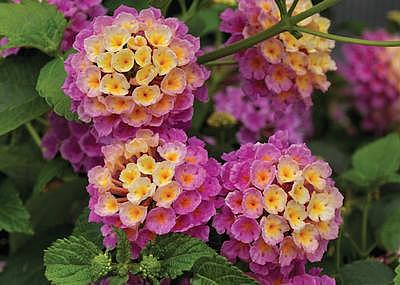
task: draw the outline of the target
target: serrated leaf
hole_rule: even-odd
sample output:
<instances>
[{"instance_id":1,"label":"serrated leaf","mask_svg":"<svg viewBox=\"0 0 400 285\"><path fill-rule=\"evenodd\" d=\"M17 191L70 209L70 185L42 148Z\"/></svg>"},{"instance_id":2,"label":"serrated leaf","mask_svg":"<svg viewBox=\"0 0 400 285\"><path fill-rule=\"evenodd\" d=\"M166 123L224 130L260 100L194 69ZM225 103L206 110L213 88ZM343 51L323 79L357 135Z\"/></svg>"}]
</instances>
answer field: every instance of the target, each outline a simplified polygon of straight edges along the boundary
<instances>
[{"instance_id":1,"label":"serrated leaf","mask_svg":"<svg viewBox=\"0 0 400 285\"><path fill-rule=\"evenodd\" d=\"M46 61L45 57L41 55L33 56L11 56L0 62L0 135L4 134L37 117L47 112L49 108L44 99L39 96L35 90L36 81L40 69ZM14 4L12 6L19 6Z\"/></svg>"},{"instance_id":2,"label":"serrated leaf","mask_svg":"<svg viewBox=\"0 0 400 285\"><path fill-rule=\"evenodd\" d=\"M383 246L388 250L394 252L398 251L400 248L400 208L396 208L390 215L389 218L385 221L380 229L379 233L380 241L381 241Z\"/></svg>"},{"instance_id":3,"label":"serrated leaf","mask_svg":"<svg viewBox=\"0 0 400 285\"><path fill-rule=\"evenodd\" d=\"M395 269L395 273L396 275L393 281L394 281L394 285L400 285L400 265L398 265Z\"/></svg>"},{"instance_id":4,"label":"serrated leaf","mask_svg":"<svg viewBox=\"0 0 400 285\"><path fill-rule=\"evenodd\" d=\"M94 223L90 223L88 220L89 216L89 212L90 212L88 208L85 208L78 218L75 224L75 226L72 235L85 237L88 240L100 247L102 247L102 244L103 238L100 231L100 224Z\"/></svg>"},{"instance_id":5,"label":"serrated leaf","mask_svg":"<svg viewBox=\"0 0 400 285\"><path fill-rule=\"evenodd\" d=\"M125 276L115 276L108 278L108 285L125 285L129 278L129 276L127 275Z\"/></svg>"},{"instance_id":6,"label":"serrated leaf","mask_svg":"<svg viewBox=\"0 0 400 285\"><path fill-rule=\"evenodd\" d=\"M61 88L67 75L64 69L64 61L62 57L57 57L51 61L46 64L41 70L37 82L36 89L40 96L44 98L49 106L52 108L55 113L69 120L77 120L78 118L76 113L71 112L71 99L66 95L64 93Z\"/></svg>"},{"instance_id":7,"label":"serrated leaf","mask_svg":"<svg viewBox=\"0 0 400 285\"><path fill-rule=\"evenodd\" d=\"M16 5L13 3L4 4L0 2L0 35L7 37L9 42L0 48L0 50L12 47L29 47L36 48L48 54L56 54L67 23L62 13L60 13L54 5L50 5L45 1L23 0L20 4Z\"/></svg>"},{"instance_id":8,"label":"serrated leaf","mask_svg":"<svg viewBox=\"0 0 400 285\"><path fill-rule=\"evenodd\" d=\"M149 0L147 1L149 6L154 7L160 9L163 15L165 16L167 12L168 8L170 5L172 1L173 0Z\"/></svg>"},{"instance_id":9,"label":"serrated leaf","mask_svg":"<svg viewBox=\"0 0 400 285\"><path fill-rule=\"evenodd\" d=\"M121 264L125 264L131 261L131 246L129 241L124 231L116 228L115 230L117 234L118 240L116 251L116 258L117 262Z\"/></svg>"},{"instance_id":10,"label":"serrated leaf","mask_svg":"<svg viewBox=\"0 0 400 285\"><path fill-rule=\"evenodd\" d=\"M92 260L103 252L93 243L81 236L71 236L65 239L60 239L53 243L44 253L44 262L46 269L45 274L48 280L55 284L70 285L85 285L91 282L94 282L91 271Z\"/></svg>"},{"instance_id":11,"label":"serrated leaf","mask_svg":"<svg viewBox=\"0 0 400 285\"><path fill-rule=\"evenodd\" d=\"M11 180L4 180L0 185L0 230L5 230L9 232L16 232L23 233L32 234L33 232L30 222L30 216L19 197L16 189Z\"/></svg>"},{"instance_id":12,"label":"serrated leaf","mask_svg":"<svg viewBox=\"0 0 400 285\"><path fill-rule=\"evenodd\" d=\"M65 170L68 169L68 163L64 160L57 158L55 159L50 161L46 163L42 169L40 171L35 184L33 191L33 195L44 191L47 184L48 183L52 180L57 177L61 177Z\"/></svg>"},{"instance_id":13,"label":"serrated leaf","mask_svg":"<svg viewBox=\"0 0 400 285\"><path fill-rule=\"evenodd\" d=\"M213 257L207 257L201 258L197 261L193 267L193 272L194 276L191 281L191 285L254 285L258 284L257 282L246 275L238 268L228 262L224 257L220 256L215 256Z\"/></svg>"},{"instance_id":14,"label":"serrated leaf","mask_svg":"<svg viewBox=\"0 0 400 285\"><path fill-rule=\"evenodd\" d=\"M342 285L387 285L391 284L394 276L393 271L386 265L374 260L371 259L367 260L362 260L353 262L342 267L340 271L340 277L342 281Z\"/></svg>"},{"instance_id":15,"label":"serrated leaf","mask_svg":"<svg viewBox=\"0 0 400 285\"><path fill-rule=\"evenodd\" d=\"M352 158L353 165L356 170L365 177L366 177L372 182L386 182L386 179L398 170L400 166L400 139L398 134L390 134L383 138L373 142L363 147L356 151Z\"/></svg>"},{"instance_id":16,"label":"serrated leaf","mask_svg":"<svg viewBox=\"0 0 400 285\"><path fill-rule=\"evenodd\" d=\"M161 264L161 270L165 277L169 277L174 279L183 274L184 271L189 271L197 260L202 257L208 257L216 255L216 252L199 239L181 234L168 234L170 235L159 236L155 241L150 243L142 252L142 255L149 255L151 254L159 260Z\"/></svg>"}]
</instances>

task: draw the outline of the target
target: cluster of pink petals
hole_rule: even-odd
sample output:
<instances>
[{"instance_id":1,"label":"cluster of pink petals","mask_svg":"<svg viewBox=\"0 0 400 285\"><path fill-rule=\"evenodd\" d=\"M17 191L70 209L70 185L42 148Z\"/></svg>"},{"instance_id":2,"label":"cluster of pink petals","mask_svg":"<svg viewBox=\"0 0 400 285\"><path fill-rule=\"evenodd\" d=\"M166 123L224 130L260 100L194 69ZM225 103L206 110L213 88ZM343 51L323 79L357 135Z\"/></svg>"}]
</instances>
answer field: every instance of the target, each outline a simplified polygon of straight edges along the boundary
<instances>
[{"instance_id":1,"label":"cluster of pink petals","mask_svg":"<svg viewBox=\"0 0 400 285\"><path fill-rule=\"evenodd\" d=\"M48 120L49 124L49 128L42 138L42 146L43 156L48 160L53 159L59 151L64 160L70 162L76 172L86 172L95 166L104 164L101 151L101 146L95 134L93 133L88 125L83 124L72 121L68 121L63 118L58 116L54 113L49 113Z\"/></svg>"},{"instance_id":2,"label":"cluster of pink petals","mask_svg":"<svg viewBox=\"0 0 400 285\"><path fill-rule=\"evenodd\" d=\"M266 96L287 104L299 101L303 102L308 106L312 105L311 94L315 88L325 91L329 88L330 84L326 77L328 71L337 69L335 63L329 56L334 45L333 41L305 34L298 40L288 32L284 32L255 46L237 54L234 58L238 59L240 75L247 81L248 88L243 89L249 96ZM228 43L244 39L271 27L280 21L279 10L274 0L238 0L238 9L234 10L229 8L221 14L221 31L231 34ZM331 24L329 20L317 14L299 23L299 25L322 32L326 32ZM295 15L300 13L313 6L311 0L300 0L294 11ZM293 1L287 0L287 5L289 8Z\"/></svg>"},{"instance_id":3,"label":"cluster of pink petals","mask_svg":"<svg viewBox=\"0 0 400 285\"><path fill-rule=\"evenodd\" d=\"M56 6L57 8L64 16L69 22L68 26L64 32L63 39L60 46L61 50L66 51L72 48L73 43L77 34L82 30L89 26L93 18L98 16L102 16L106 14L106 9L101 5L102 0L48 0L48 3Z\"/></svg>"},{"instance_id":4,"label":"cluster of pink petals","mask_svg":"<svg viewBox=\"0 0 400 285\"><path fill-rule=\"evenodd\" d=\"M341 68L341 72L351 84L354 103L362 118L362 126L365 130L380 133L387 131L391 129L400 122L400 68L398 64L400 57L400 49L357 45L346 45L343 50L346 61ZM397 38L382 30L371 32L365 32L363 38L371 40L392 40Z\"/></svg>"},{"instance_id":5,"label":"cluster of pink petals","mask_svg":"<svg viewBox=\"0 0 400 285\"><path fill-rule=\"evenodd\" d=\"M125 143L107 145L102 148L104 156L104 167L95 167L88 172L89 184L87 188L90 195L89 207L92 211L88 220L103 223L102 230L105 247L114 247L116 240L116 236L112 226L124 229L133 245L135 257L145 244L156 236L172 232L182 232L204 240L208 240L209 228L206 224L216 213L216 198L221 189L218 177L220 173L220 164L214 159L208 157L208 153L204 147L204 142L194 137L188 139L183 130L171 129L165 132L155 133L147 129L140 129L136 133L134 138Z\"/></svg>"},{"instance_id":6,"label":"cluster of pink petals","mask_svg":"<svg viewBox=\"0 0 400 285\"><path fill-rule=\"evenodd\" d=\"M185 127L190 123L193 113L193 102L195 97L203 101L207 100L207 91L203 85L210 73L204 67L196 64L196 57L200 52L200 40L187 33L187 25L175 18L162 18L160 10L153 8L141 10L139 14L135 9L122 6L114 11L114 16L102 16L94 19L93 24L79 33L73 47L79 52L68 57L65 64L68 75L62 89L73 101L73 110L79 114L80 119L86 122L93 122L94 127L100 137L110 136L116 139L126 139L126 135L139 128L152 127Z\"/></svg>"},{"instance_id":7,"label":"cluster of pink petals","mask_svg":"<svg viewBox=\"0 0 400 285\"><path fill-rule=\"evenodd\" d=\"M275 108L275 103L270 98L264 97L253 98L245 94L240 87L227 87L226 89L214 95L215 110L219 112L225 112L231 114L235 119L241 123L240 129L236 135L240 144L250 143L254 143L262 137L267 137L272 133L279 131L288 131L291 143L299 143L304 141L306 137L312 133L312 127L311 110L305 108L303 103L289 105L285 108Z\"/></svg>"},{"instance_id":8,"label":"cluster of pink petals","mask_svg":"<svg viewBox=\"0 0 400 285\"><path fill-rule=\"evenodd\" d=\"M225 161L221 173L225 202L220 212L214 217L213 224L219 234L227 233L231 239L223 243L221 253L233 262L238 258L243 261L248 262L253 272L261 272L273 266L286 267L299 260L320 261L326 249L328 241L336 238L338 234L338 228L342 221L340 214L343 197L330 177L331 169L327 163L314 157L305 144L295 144L289 145L286 132L279 132L270 138L268 143L244 144L239 150L223 155Z\"/></svg>"},{"instance_id":9,"label":"cluster of pink petals","mask_svg":"<svg viewBox=\"0 0 400 285\"><path fill-rule=\"evenodd\" d=\"M81 30L87 28L90 24L90 22L94 17L106 15L106 10L101 4L101 0L48 0L48 3L56 6L59 11L64 14L64 16L69 22L69 26L65 29L62 41L60 47L62 51L66 51L71 48L76 36ZM6 57L13 54L17 54L20 48L10 48L0 52L0 57ZM6 45L8 42L7 38L0 38L0 46ZM20 3L20 0L13 0L14 3Z\"/></svg>"}]
</instances>

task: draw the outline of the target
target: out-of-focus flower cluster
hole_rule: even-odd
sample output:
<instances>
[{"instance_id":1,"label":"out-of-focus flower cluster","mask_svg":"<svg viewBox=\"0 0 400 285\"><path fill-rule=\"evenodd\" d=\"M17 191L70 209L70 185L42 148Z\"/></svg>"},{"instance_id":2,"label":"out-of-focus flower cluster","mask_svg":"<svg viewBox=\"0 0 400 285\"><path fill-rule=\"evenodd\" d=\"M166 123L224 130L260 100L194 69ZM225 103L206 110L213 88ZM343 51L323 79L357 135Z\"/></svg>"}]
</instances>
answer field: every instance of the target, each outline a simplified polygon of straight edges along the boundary
<instances>
[{"instance_id":1,"label":"out-of-focus flower cluster","mask_svg":"<svg viewBox=\"0 0 400 285\"><path fill-rule=\"evenodd\" d=\"M64 16L69 22L69 26L65 29L62 41L60 47L62 51L66 51L71 48L77 34L83 29L87 28L90 24L91 21L94 17L106 15L106 10L101 4L102 0L47 0L48 3L56 6L59 11L64 14ZM18 53L19 48L10 48L0 52L0 57L6 57L10 55ZM8 42L7 38L0 38L0 46L5 46ZM13 0L13 2L17 4L20 3L20 0Z\"/></svg>"},{"instance_id":2,"label":"out-of-focus flower cluster","mask_svg":"<svg viewBox=\"0 0 400 285\"><path fill-rule=\"evenodd\" d=\"M61 43L61 50L66 51L71 48L76 36L81 30L86 28L90 25L91 21L94 17L106 15L106 9L102 5L100 0L48 0L48 3L56 6L59 11L64 14L64 17L70 22L64 33L62 42Z\"/></svg>"},{"instance_id":3,"label":"out-of-focus flower cluster","mask_svg":"<svg viewBox=\"0 0 400 285\"><path fill-rule=\"evenodd\" d=\"M227 87L226 89L214 95L215 109L218 112L224 112L232 115L235 119L241 123L240 129L236 135L240 144L249 143L254 143L263 136L267 137L276 131L283 130L287 131L290 139L290 143L299 143L304 141L305 137L309 135L312 131L312 123L310 110L305 110L298 104L294 104L282 109L276 109L273 102L268 97L259 97L255 99L245 94L240 87Z\"/></svg>"},{"instance_id":4,"label":"out-of-focus flower cluster","mask_svg":"<svg viewBox=\"0 0 400 285\"><path fill-rule=\"evenodd\" d=\"M116 239L112 226L123 228L136 249L142 248L148 240L157 235L165 234L169 232L182 232L195 236L204 240L208 240L209 228L205 225L216 212L215 198L219 193L221 188L218 178L220 171L220 165L216 160L210 159L202 141L196 138L188 139L182 130L170 129L166 133L156 134L147 129L141 129L136 132L135 137L124 144L115 144L104 146L103 150L105 167L97 166L88 172L89 182L88 191L91 197L89 206L92 211L90 217L90 221L103 222L102 232L105 237L104 244L108 247L114 246Z\"/></svg>"},{"instance_id":5,"label":"out-of-focus flower cluster","mask_svg":"<svg viewBox=\"0 0 400 285\"><path fill-rule=\"evenodd\" d=\"M330 56L331 51L334 46L334 41L329 40L307 34L303 34L303 38L297 39L287 31L278 35L240 53L236 54L235 58L239 63L239 70L241 75L245 80L248 88L242 88L250 96L266 96L285 103L285 105L295 102L303 102L308 106L312 105L311 96L314 88L326 91L330 85L326 77L328 71L336 69L336 65ZM224 32L231 33L228 43L244 39L271 27L280 20L280 12L274 0L238 0L238 10L228 9L221 14L222 23L220 29ZM327 32L331 22L327 19L317 14L302 21L299 25L316 31ZM312 7L312 2L308 0L300 0L294 11L294 16ZM287 6L290 7L293 1L287 0Z\"/></svg>"},{"instance_id":6,"label":"out-of-focus flower cluster","mask_svg":"<svg viewBox=\"0 0 400 285\"><path fill-rule=\"evenodd\" d=\"M224 155L223 159L227 162L223 165L221 173L225 196L225 204L213 220L213 225L219 234L226 232L231 238L222 245L221 253L231 261L235 261L237 257L244 261L249 262L251 270L256 273L265 272L277 266L283 269L295 262L300 260L319 261L326 249L328 241L336 238L338 234L338 229L341 222L340 209L342 205L343 197L330 177L331 169L327 163L312 156L310 150L303 144L288 144L286 132L277 132L267 143L245 144L238 150Z\"/></svg>"},{"instance_id":7,"label":"out-of-focus flower cluster","mask_svg":"<svg viewBox=\"0 0 400 285\"><path fill-rule=\"evenodd\" d=\"M98 138L93 133L88 125L70 121L58 116L54 113L50 113L48 117L49 126L48 130L42 139L42 148L44 157L49 160L54 158L59 151L61 156L71 164L76 172L86 172L95 166L104 164L101 151L101 145L98 141Z\"/></svg>"},{"instance_id":8,"label":"out-of-focus flower cluster","mask_svg":"<svg viewBox=\"0 0 400 285\"><path fill-rule=\"evenodd\" d=\"M357 45L346 45L343 50L346 61L341 70L346 79L351 83L352 91L354 98L354 103L362 118L362 127L366 130L381 133L389 130L400 123L400 48L387 48ZM363 38L371 40L389 40L398 39L398 37L392 36L383 30L379 30L372 32L365 32Z\"/></svg>"},{"instance_id":9,"label":"out-of-focus flower cluster","mask_svg":"<svg viewBox=\"0 0 400 285\"><path fill-rule=\"evenodd\" d=\"M92 25L78 34L74 47L79 53L70 56L66 62L67 78L63 86L64 92L74 100L73 110L78 112L80 119L87 122L92 121L100 137L109 136L119 139L126 139L133 130L143 127L174 126L184 127L191 120L193 113L193 101L195 96L202 100L207 100L207 93L203 85L210 73L204 68L196 63L196 57L199 53L200 45L199 39L188 34L188 27L176 18L162 18L160 10L152 8L141 10L139 14L135 9L122 6L115 11L114 16L97 17Z\"/></svg>"}]
</instances>

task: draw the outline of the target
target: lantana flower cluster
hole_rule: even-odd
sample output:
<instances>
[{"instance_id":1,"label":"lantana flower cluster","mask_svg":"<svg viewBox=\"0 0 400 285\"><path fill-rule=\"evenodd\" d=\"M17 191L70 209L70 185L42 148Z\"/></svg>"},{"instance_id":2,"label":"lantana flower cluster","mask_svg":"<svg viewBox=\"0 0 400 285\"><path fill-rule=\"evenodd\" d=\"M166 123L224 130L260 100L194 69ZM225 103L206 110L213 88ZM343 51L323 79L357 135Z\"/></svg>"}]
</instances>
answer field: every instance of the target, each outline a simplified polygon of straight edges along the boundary
<instances>
[{"instance_id":1,"label":"lantana flower cluster","mask_svg":"<svg viewBox=\"0 0 400 285\"><path fill-rule=\"evenodd\" d=\"M135 9L122 6L114 12L114 16L97 17L92 25L79 33L73 47L79 52L72 55L66 61L67 78L63 86L64 92L74 100L73 110L77 111L81 120L88 122L92 121L100 137L111 135L120 140L128 132L145 127L172 126L183 127L191 120L193 113L193 101L195 96L202 100L207 100L207 93L203 85L210 73L204 68L196 63L196 57L200 52L200 41L188 33L188 27L176 18L162 18L160 10L153 8L141 10L139 14Z\"/></svg>"},{"instance_id":2,"label":"lantana flower cluster","mask_svg":"<svg viewBox=\"0 0 400 285\"><path fill-rule=\"evenodd\" d=\"M247 95L238 87L228 87L224 90L219 92L213 96L215 111L228 113L234 117L237 121L241 123L241 127L236 135L240 144L249 143L254 143L262 137L267 137L277 131L287 131L292 143L299 143L304 141L306 137L310 135L312 131L312 123L310 110L301 108L301 104L294 104L282 109L276 109L273 101L266 97L253 98Z\"/></svg>"},{"instance_id":3,"label":"lantana flower cluster","mask_svg":"<svg viewBox=\"0 0 400 285\"><path fill-rule=\"evenodd\" d=\"M101 5L102 0L48 0L48 3L53 5L57 7L58 11L60 11L69 22L69 24L64 32L63 39L60 46L61 50L66 51L72 48L73 43L77 34L83 29L87 28L91 23L94 18L98 16L102 16L106 14L106 9Z\"/></svg>"},{"instance_id":4,"label":"lantana flower cluster","mask_svg":"<svg viewBox=\"0 0 400 285\"><path fill-rule=\"evenodd\" d=\"M357 45L346 45L343 50L346 61L340 71L351 84L352 94L354 99L354 103L362 118L362 127L366 130L381 133L389 130L400 123L400 64L400 49ZM388 34L384 29L372 32L365 32L362 38L372 40L395 40L399 38Z\"/></svg>"},{"instance_id":5,"label":"lantana flower cluster","mask_svg":"<svg viewBox=\"0 0 400 285\"><path fill-rule=\"evenodd\" d=\"M102 230L105 237L105 245L109 247L114 245L116 239L111 226L115 226L125 229L131 241L140 248L144 246L146 241L156 236L172 232L184 232L195 236L204 240L208 240L209 228L205 225L216 212L215 198L219 193L221 188L218 178L220 171L220 165L215 159L209 158L202 141L194 137L188 139L182 130L170 129L165 133L154 133L148 129L139 129L134 138L123 144L113 144L102 147L102 151L104 155L104 166L97 166L88 172L89 182L88 191L91 197L89 206L92 210L90 220L104 223Z\"/></svg>"},{"instance_id":6,"label":"lantana flower cluster","mask_svg":"<svg viewBox=\"0 0 400 285\"><path fill-rule=\"evenodd\" d=\"M341 220L339 209L342 205L343 197L330 177L331 169L327 163L312 156L310 150L303 144L295 144L289 145L286 140L282 140L282 131L271 137L268 143L245 144L238 150L224 155L223 159L227 162L223 165L221 174L223 186L225 190L225 204L213 220L213 224L219 234L227 233L231 239L223 243L221 253L233 262L237 257L244 261L249 262L251 270L257 273L266 271L277 266L284 268L299 260L319 261L327 247L328 241L336 238Z\"/></svg>"},{"instance_id":7,"label":"lantana flower cluster","mask_svg":"<svg viewBox=\"0 0 400 285\"><path fill-rule=\"evenodd\" d=\"M48 3L57 7L58 11L60 11L69 22L69 24L64 32L63 39L61 43L60 47L62 51L66 51L71 48L77 34L83 29L90 25L91 19L92 21L94 17L106 15L106 9L102 5L100 0L47 0ZM18 53L19 48L9 48L0 52L0 57L6 57L10 55ZM8 39L5 37L0 39L0 46L4 46L8 43ZM20 3L20 0L13 0L13 2L17 4Z\"/></svg>"},{"instance_id":8,"label":"lantana flower cluster","mask_svg":"<svg viewBox=\"0 0 400 285\"><path fill-rule=\"evenodd\" d=\"M72 121L68 121L52 112L48 115L49 128L42 139L42 149L45 159L50 160L54 158L59 151L61 156L70 163L76 172L86 172L95 166L104 164L101 151L101 146L95 133L93 133L88 125Z\"/></svg>"},{"instance_id":9,"label":"lantana flower cluster","mask_svg":"<svg viewBox=\"0 0 400 285\"><path fill-rule=\"evenodd\" d=\"M249 96L266 96L288 104L299 101L304 103L308 106L312 105L311 94L315 88L325 91L329 88L330 84L326 77L328 71L336 69L336 65L329 54L334 46L334 41L317 37L307 34L298 39L288 32L284 32L240 53L236 54L235 58L239 63L239 70L242 77L247 81L248 88L243 88ZM280 12L274 0L238 0L238 9L234 10L229 8L221 14L221 31L231 34L228 43L247 38L273 26L280 21ZM322 17L318 13L304 20L297 25L326 33L330 25L329 19ZM312 7L312 0L299 0L293 15L298 14ZM287 7L290 7L293 1L287 0Z\"/></svg>"}]
</instances>

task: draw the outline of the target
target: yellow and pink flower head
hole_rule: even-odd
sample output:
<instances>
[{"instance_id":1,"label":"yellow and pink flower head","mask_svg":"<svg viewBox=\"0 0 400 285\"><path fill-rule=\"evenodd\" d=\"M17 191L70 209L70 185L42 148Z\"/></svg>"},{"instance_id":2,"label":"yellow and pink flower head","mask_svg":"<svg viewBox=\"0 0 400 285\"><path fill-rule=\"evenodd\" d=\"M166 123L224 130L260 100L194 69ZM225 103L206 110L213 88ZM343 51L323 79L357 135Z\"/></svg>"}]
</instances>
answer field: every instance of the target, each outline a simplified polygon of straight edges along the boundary
<instances>
[{"instance_id":1,"label":"yellow and pink flower head","mask_svg":"<svg viewBox=\"0 0 400 285\"><path fill-rule=\"evenodd\" d=\"M131 233L130 240L135 243L143 231L150 232L151 236L165 234L169 232L183 232L204 238L208 238L209 228L205 225L215 213L214 201L221 189L218 177L220 170L220 165L216 160L210 159L202 141L196 138L188 139L183 131L169 128L168 133L155 133L147 129L141 129L136 132L135 137L125 143L109 145L102 148L104 156L104 166L98 166L93 168L88 172L89 182L88 190L91 196L90 205L91 211L91 220L120 227Z\"/></svg>"},{"instance_id":2,"label":"yellow and pink flower head","mask_svg":"<svg viewBox=\"0 0 400 285\"><path fill-rule=\"evenodd\" d=\"M334 46L334 41L320 38L305 33L302 38L298 39L288 32L284 32L234 56L239 61L239 69L246 86L243 90L250 96L266 96L271 99L275 98L282 103L289 104L295 102L304 102L307 106L311 106L311 94L315 88L326 92L330 84L326 77L328 71L336 69L336 65L330 56L331 51ZM234 10L230 8L226 9L221 15L222 22L220 27L221 31L232 34L227 43L247 38L271 27L280 21L280 12L274 0L238 0L238 8ZM298 23L299 26L326 33L330 25L330 20L317 14ZM312 7L312 0L299 0L293 14L298 14ZM289 8L293 2L292 0L285 0Z\"/></svg>"},{"instance_id":3,"label":"yellow and pink flower head","mask_svg":"<svg viewBox=\"0 0 400 285\"><path fill-rule=\"evenodd\" d=\"M247 250L247 260L231 251L233 246L222 247L222 254L234 261L238 257L251 263L255 267L276 265L285 266L297 261L307 259L312 262L320 260L326 249L328 241L336 238L338 234L338 228L341 222L340 209L343 201L343 197L330 177L331 169L327 163L314 157L305 144L289 144L279 138L279 133L269 139L269 143L244 144L239 150L223 155L226 162L222 167L221 178L223 186L226 190L225 202L221 212L217 214L213 221L213 225L220 234L226 232L230 238L230 243L236 244L233 248L237 248L241 243Z\"/></svg>"},{"instance_id":4,"label":"yellow and pink flower head","mask_svg":"<svg viewBox=\"0 0 400 285\"><path fill-rule=\"evenodd\" d=\"M110 135L118 137L118 133L128 128L135 129L143 127L172 126L179 126L191 121L193 110L193 101L195 97L201 100L207 100L206 90L203 85L209 74L205 67L196 64L196 57L200 52L200 44L199 39L187 33L189 28L176 18L162 18L160 10L152 8L143 10L138 13L135 9L122 6L115 11L114 16L104 16L95 18L92 25L78 34L73 47L79 52L68 57L65 64L68 75L63 87L65 93L74 100L73 110L79 113L80 119L87 122L93 121L95 128L101 137Z\"/></svg>"}]
</instances>

